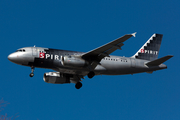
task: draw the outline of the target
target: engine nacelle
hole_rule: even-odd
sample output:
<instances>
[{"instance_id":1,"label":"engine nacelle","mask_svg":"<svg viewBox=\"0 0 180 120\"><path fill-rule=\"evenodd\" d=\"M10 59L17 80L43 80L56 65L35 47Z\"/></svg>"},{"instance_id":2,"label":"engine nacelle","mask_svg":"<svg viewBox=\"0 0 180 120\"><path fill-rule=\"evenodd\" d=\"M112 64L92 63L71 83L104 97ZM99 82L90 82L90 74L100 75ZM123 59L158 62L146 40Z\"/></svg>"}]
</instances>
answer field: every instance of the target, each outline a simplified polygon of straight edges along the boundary
<instances>
[{"instance_id":1,"label":"engine nacelle","mask_svg":"<svg viewBox=\"0 0 180 120\"><path fill-rule=\"evenodd\" d=\"M61 63L63 66L72 67L85 67L88 63L83 59L79 56L61 56Z\"/></svg>"},{"instance_id":2,"label":"engine nacelle","mask_svg":"<svg viewBox=\"0 0 180 120\"><path fill-rule=\"evenodd\" d=\"M48 83L58 84L69 83L70 83L70 77L64 76L66 75L61 74L58 72L47 72L49 73L44 73L44 75L43 80Z\"/></svg>"}]
</instances>

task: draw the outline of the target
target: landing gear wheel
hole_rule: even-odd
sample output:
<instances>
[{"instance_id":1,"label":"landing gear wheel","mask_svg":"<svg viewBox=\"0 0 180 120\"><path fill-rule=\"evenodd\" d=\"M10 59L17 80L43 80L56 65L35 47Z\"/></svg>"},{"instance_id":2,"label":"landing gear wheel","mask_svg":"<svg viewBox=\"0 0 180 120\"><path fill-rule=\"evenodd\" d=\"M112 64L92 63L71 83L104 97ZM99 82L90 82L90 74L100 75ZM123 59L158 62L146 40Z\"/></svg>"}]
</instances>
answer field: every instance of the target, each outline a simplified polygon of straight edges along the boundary
<instances>
[{"instance_id":1,"label":"landing gear wheel","mask_svg":"<svg viewBox=\"0 0 180 120\"><path fill-rule=\"evenodd\" d=\"M34 75L34 73L30 73L30 75L28 76L33 77Z\"/></svg>"},{"instance_id":2,"label":"landing gear wheel","mask_svg":"<svg viewBox=\"0 0 180 120\"><path fill-rule=\"evenodd\" d=\"M31 66L31 72L29 76L32 77L34 76L34 71L35 67Z\"/></svg>"},{"instance_id":3,"label":"landing gear wheel","mask_svg":"<svg viewBox=\"0 0 180 120\"><path fill-rule=\"evenodd\" d=\"M93 78L95 75L96 74L92 71L90 71L87 76L89 77L87 78Z\"/></svg>"},{"instance_id":4,"label":"landing gear wheel","mask_svg":"<svg viewBox=\"0 0 180 120\"><path fill-rule=\"evenodd\" d=\"M79 83L76 83L75 87L76 89L80 89L82 87L82 83L81 82L77 82Z\"/></svg>"}]
</instances>

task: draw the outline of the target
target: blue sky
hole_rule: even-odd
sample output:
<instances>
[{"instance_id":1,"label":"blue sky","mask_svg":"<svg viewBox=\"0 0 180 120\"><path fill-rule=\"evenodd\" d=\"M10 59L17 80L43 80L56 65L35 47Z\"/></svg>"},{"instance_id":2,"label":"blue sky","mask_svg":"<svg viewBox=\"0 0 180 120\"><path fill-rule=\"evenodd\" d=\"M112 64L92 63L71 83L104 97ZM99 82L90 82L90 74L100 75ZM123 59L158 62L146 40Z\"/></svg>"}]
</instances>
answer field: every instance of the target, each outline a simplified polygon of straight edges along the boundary
<instances>
[{"instance_id":1,"label":"blue sky","mask_svg":"<svg viewBox=\"0 0 180 120\"><path fill-rule=\"evenodd\" d=\"M180 13L179 0L151 0L145 1L135 0L122 1L116 0L93 0L89 1L81 0L52 1L44 0L18 1L0 0L0 28L1 54L0 65L1 69L0 92L0 99L2 98L9 103L0 114L6 113L10 116L19 115L18 120L68 120L72 119L77 120L97 120L101 119L106 120L112 119L131 120L176 120L180 119L180 79L179 75L180 59L179 47L180 41L179 36L180 30ZM112 54L117 55L130 57L140 48L153 33L159 33L164 35L160 51L159 58L168 55L174 55L174 57L165 63L169 69L154 72L153 74L141 73L141 74L118 76L96 76L92 79L86 78L83 82L83 86L80 90L76 90L73 84L56 85L45 83L42 78L44 73L53 70L35 68L35 77L29 78L30 67L20 66L8 61L7 56L19 48L27 46L34 46L45 47L86 52L102 45L126 34L132 33L137 31L137 36L126 41L121 49Z\"/></svg>"}]
</instances>

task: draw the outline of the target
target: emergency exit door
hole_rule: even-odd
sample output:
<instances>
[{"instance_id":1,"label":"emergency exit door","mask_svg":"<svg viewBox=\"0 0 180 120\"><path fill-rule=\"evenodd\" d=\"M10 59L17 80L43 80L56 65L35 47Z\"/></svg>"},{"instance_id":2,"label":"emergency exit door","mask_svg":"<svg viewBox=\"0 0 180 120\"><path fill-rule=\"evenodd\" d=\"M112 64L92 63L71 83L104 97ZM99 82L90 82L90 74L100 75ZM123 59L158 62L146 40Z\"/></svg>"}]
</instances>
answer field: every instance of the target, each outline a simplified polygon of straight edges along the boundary
<instances>
[{"instance_id":1,"label":"emergency exit door","mask_svg":"<svg viewBox=\"0 0 180 120\"><path fill-rule=\"evenodd\" d=\"M37 56L37 49L38 48L34 47L32 49L32 54L33 56Z\"/></svg>"}]
</instances>

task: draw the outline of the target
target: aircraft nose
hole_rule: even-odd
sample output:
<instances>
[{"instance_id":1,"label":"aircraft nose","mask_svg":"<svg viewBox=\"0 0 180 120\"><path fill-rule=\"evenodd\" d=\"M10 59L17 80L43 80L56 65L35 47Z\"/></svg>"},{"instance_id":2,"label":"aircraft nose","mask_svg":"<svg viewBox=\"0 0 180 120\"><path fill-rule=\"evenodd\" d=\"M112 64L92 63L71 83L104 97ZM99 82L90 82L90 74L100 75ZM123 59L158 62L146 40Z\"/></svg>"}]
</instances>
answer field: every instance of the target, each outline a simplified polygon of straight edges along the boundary
<instances>
[{"instance_id":1,"label":"aircraft nose","mask_svg":"<svg viewBox=\"0 0 180 120\"><path fill-rule=\"evenodd\" d=\"M11 53L13 54L8 55L8 60L14 63L19 64L23 61L22 60L19 54L15 53Z\"/></svg>"},{"instance_id":2,"label":"aircraft nose","mask_svg":"<svg viewBox=\"0 0 180 120\"><path fill-rule=\"evenodd\" d=\"M10 54L9 56L8 54L8 60L12 62L15 58L14 54Z\"/></svg>"}]
</instances>

